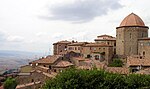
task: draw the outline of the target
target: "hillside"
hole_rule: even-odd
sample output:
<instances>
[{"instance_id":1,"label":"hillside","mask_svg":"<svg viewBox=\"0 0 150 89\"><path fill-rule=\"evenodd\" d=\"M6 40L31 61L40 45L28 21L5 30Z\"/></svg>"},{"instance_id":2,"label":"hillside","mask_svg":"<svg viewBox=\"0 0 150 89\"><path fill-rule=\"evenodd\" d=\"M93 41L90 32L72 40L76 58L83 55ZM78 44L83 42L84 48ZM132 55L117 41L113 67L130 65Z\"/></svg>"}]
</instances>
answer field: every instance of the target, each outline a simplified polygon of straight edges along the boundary
<instances>
[{"instance_id":1,"label":"hillside","mask_svg":"<svg viewBox=\"0 0 150 89\"><path fill-rule=\"evenodd\" d=\"M29 62L36 59L42 55L39 53L28 52L20 51L11 51L7 50L9 51L4 50L0 50L0 71L7 69L16 68L20 67L20 66L28 64L28 62Z\"/></svg>"}]
</instances>

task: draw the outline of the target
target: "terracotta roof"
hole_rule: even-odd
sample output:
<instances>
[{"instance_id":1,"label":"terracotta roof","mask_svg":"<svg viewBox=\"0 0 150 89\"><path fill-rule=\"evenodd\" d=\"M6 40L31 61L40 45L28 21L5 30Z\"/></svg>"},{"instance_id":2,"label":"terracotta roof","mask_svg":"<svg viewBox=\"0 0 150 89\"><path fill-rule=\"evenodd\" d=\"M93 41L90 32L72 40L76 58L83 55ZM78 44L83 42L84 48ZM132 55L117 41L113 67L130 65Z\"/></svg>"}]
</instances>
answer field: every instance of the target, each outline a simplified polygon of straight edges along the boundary
<instances>
[{"instance_id":1,"label":"terracotta roof","mask_svg":"<svg viewBox=\"0 0 150 89\"><path fill-rule=\"evenodd\" d=\"M67 46L84 46L82 45L89 43L87 42L79 42L75 43L72 43Z\"/></svg>"},{"instance_id":2,"label":"terracotta roof","mask_svg":"<svg viewBox=\"0 0 150 89\"><path fill-rule=\"evenodd\" d=\"M125 74L129 74L129 69L128 68L118 67L108 67L107 66L106 71L113 73Z\"/></svg>"},{"instance_id":3,"label":"terracotta roof","mask_svg":"<svg viewBox=\"0 0 150 89\"><path fill-rule=\"evenodd\" d=\"M110 39L94 39L94 41L116 41L116 38L112 38Z\"/></svg>"},{"instance_id":4,"label":"terracotta roof","mask_svg":"<svg viewBox=\"0 0 150 89\"><path fill-rule=\"evenodd\" d=\"M140 65L145 66L150 66L150 60L145 58L136 57L130 56L131 57L127 57L127 65L130 66L142 66Z\"/></svg>"},{"instance_id":5,"label":"terracotta roof","mask_svg":"<svg viewBox=\"0 0 150 89\"><path fill-rule=\"evenodd\" d=\"M141 18L137 15L133 13L130 14L126 17L124 18L119 27L126 26L141 26L145 27L145 25Z\"/></svg>"},{"instance_id":6,"label":"terracotta roof","mask_svg":"<svg viewBox=\"0 0 150 89\"><path fill-rule=\"evenodd\" d=\"M43 64L41 63L49 64L53 63L59 58L63 56L59 55L53 55L42 59L36 60L30 63L40 63Z\"/></svg>"},{"instance_id":7,"label":"terracotta roof","mask_svg":"<svg viewBox=\"0 0 150 89\"><path fill-rule=\"evenodd\" d=\"M53 45L58 44L70 44L71 42L66 40L64 41L59 41L53 44Z\"/></svg>"},{"instance_id":8,"label":"terracotta roof","mask_svg":"<svg viewBox=\"0 0 150 89\"><path fill-rule=\"evenodd\" d=\"M59 67L67 67L75 65L71 63L70 62L61 60L62 61L60 61L55 65L52 66Z\"/></svg>"},{"instance_id":9,"label":"terracotta roof","mask_svg":"<svg viewBox=\"0 0 150 89\"><path fill-rule=\"evenodd\" d=\"M99 37L103 37L114 38L113 36L104 34L104 35L97 36L99 39Z\"/></svg>"},{"instance_id":10,"label":"terracotta roof","mask_svg":"<svg viewBox=\"0 0 150 89\"><path fill-rule=\"evenodd\" d=\"M89 43L91 44L86 44L85 47L113 47L111 46L106 44L98 43Z\"/></svg>"}]
</instances>

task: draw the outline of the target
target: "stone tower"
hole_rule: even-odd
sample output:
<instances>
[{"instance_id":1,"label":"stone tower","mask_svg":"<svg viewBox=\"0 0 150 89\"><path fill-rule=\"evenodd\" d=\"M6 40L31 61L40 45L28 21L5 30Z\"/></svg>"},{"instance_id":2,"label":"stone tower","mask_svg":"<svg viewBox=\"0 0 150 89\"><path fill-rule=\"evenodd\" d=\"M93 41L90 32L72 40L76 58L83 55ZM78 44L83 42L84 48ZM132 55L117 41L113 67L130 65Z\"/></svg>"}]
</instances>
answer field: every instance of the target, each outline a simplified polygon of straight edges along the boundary
<instances>
[{"instance_id":1,"label":"stone tower","mask_svg":"<svg viewBox=\"0 0 150 89\"><path fill-rule=\"evenodd\" d=\"M138 53L138 39L141 38L148 37L148 29L150 29L146 26L145 25L141 18L135 14L133 13L130 14L126 17L124 19L121 23L119 27L116 28L116 54L119 56L137 55Z\"/></svg>"}]
</instances>

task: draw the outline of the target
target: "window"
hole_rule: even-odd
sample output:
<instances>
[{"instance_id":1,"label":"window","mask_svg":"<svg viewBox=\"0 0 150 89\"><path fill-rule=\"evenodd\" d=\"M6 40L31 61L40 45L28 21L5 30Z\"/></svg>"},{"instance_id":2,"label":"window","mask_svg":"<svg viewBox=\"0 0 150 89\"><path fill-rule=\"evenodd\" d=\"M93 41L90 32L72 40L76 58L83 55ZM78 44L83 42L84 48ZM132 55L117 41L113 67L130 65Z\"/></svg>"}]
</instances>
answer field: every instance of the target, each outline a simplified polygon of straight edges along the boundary
<instances>
[{"instance_id":1,"label":"window","mask_svg":"<svg viewBox=\"0 0 150 89\"><path fill-rule=\"evenodd\" d=\"M90 58L91 57L90 53L88 56L87 54L87 58Z\"/></svg>"},{"instance_id":2,"label":"window","mask_svg":"<svg viewBox=\"0 0 150 89\"><path fill-rule=\"evenodd\" d=\"M99 60L99 55L95 55L95 60Z\"/></svg>"},{"instance_id":3,"label":"window","mask_svg":"<svg viewBox=\"0 0 150 89\"><path fill-rule=\"evenodd\" d=\"M132 38L132 34L130 32L130 38Z\"/></svg>"},{"instance_id":4,"label":"window","mask_svg":"<svg viewBox=\"0 0 150 89\"><path fill-rule=\"evenodd\" d=\"M77 50L76 46L75 49L76 50Z\"/></svg>"},{"instance_id":5,"label":"window","mask_svg":"<svg viewBox=\"0 0 150 89\"><path fill-rule=\"evenodd\" d=\"M119 40L121 38L121 34L119 34Z\"/></svg>"},{"instance_id":6,"label":"window","mask_svg":"<svg viewBox=\"0 0 150 89\"><path fill-rule=\"evenodd\" d=\"M116 46L116 43L114 43L114 46Z\"/></svg>"},{"instance_id":7,"label":"window","mask_svg":"<svg viewBox=\"0 0 150 89\"><path fill-rule=\"evenodd\" d=\"M64 47L67 48L67 46Z\"/></svg>"},{"instance_id":8,"label":"window","mask_svg":"<svg viewBox=\"0 0 150 89\"><path fill-rule=\"evenodd\" d=\"M109 42L106 43L109 45Z\"/></svg>"},{"instance_id":9,"label":"window","mask_svg":"<svg viewBox=\"0 0 150 89\"><path fill-rule=\"evenodd\" d=\"M144 33L142 33L142 37L144 37Z\"/></svg>"},{"instance_id":10,"label":"window","mask_svg":"<svg viewBox=\"0 0 150 89\"><path fill-rule=\"evenodd\" d=\"M78 47L78 50L80 50L80 47Z\"/></svg>"},{"instance_id":11,"label":"window","mask_svg":"<svg viewBox=\"0 0 150 89\"><path fill-rule=\"evenodd\" d=\"M143 56L145 56L145 51L143 51Z\"/></svg>"},{"instance_id":12,"label":"window","mask_svg":"<svg viewBox=\"0 0 150 89\"><path fill-rule=\"evenodd\" d=\"M103 51L105 51L105 48L103 48Z\"/></svg>"}]
</instances>

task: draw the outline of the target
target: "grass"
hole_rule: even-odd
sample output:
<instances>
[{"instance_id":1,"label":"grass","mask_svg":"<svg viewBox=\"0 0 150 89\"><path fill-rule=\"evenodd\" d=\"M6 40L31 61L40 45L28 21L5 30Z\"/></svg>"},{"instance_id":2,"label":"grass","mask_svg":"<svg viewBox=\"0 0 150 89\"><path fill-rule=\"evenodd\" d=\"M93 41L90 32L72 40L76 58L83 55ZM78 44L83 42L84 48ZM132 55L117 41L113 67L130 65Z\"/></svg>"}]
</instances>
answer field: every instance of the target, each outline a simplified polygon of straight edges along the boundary
<instances>
[{"instance_id":1,"label":"grass","mask_svg":"<svg viewBox=\"0 0 150 89\"><path fill-rule=\"evenodd\" d=\"M33 69L31 66L27 65L20 68L20 70L21 73L28 73L32 71Z\"/></svg>"}]
</instances>

